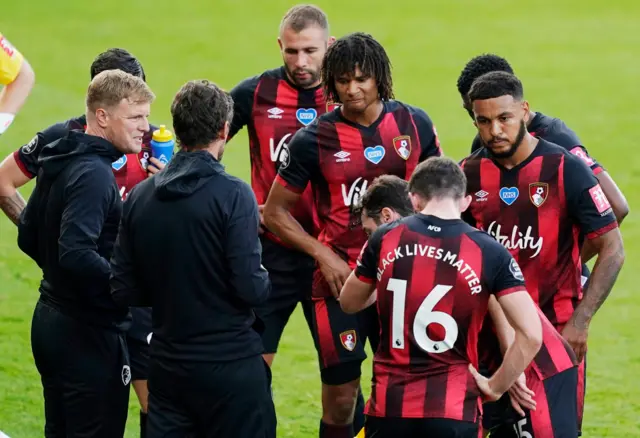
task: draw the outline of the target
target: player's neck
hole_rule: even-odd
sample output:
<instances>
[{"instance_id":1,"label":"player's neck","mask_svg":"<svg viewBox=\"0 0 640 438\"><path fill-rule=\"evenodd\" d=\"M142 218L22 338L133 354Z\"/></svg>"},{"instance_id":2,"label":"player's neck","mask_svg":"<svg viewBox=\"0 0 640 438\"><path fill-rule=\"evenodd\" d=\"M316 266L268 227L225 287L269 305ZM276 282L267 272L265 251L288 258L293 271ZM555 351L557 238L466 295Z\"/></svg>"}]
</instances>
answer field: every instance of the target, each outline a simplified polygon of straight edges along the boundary
<instances>
[{"instance_id":1,"label":"player's neck","mask_svg":"<svg viewBox=\"0 0 640 438\"><path fill-rule=\"evenodd\" d=\"M443 199L433 199L426 204L424 208L419 212L423 214L436 217L445 220L451 220L460 219L461 215L460 208L457 202L453 199L449 198Z\"/></svg>"},{"instance_id":2,"label":"player's neck","mask_svg":"<svg viewBox=\"0 0 640 438\"><path fill-rule=\"evenodd\" d=\"M527 133L524 137L520 145L516 151L511 157L507 158L500 159L496 159L497 162L505 168L508 169L514 168L529 158L534 151L539 141L538 139L534 137Z\"/></svg>"},{"instance_id":3,"label":"player's neck","mask_svg":"<svg viewBox=\"0 0 640 438\"><path fill-rule=\"evenodd\" d=\"M101 128L101 127L89 122L87 122L87 126L85 132L85 134L103 138L104 139L108 141L110 141L110 140L107 135L105 130Z\"/></svg>"},{"instance_id":4,"label":"player's neck","mask_svg":"<svg viewBox=\"0 0 640 438\"><path fill-rule=\"evenodd\" d=\"M531 124L536 115L536 113L532 111L529 111L527 124L527 128L530 127Z\"/></svg>"},{"instance_id":5,"label":"player's neck","mask_svg":"<svg viewBox=\"0 0 640 438\"><path fill-rule=\"evenodd\" d=\"M221 161L221 152L225 144L225 140L216 140L209 144L205 150L211 154L216 161Z\"/></svg>"},{"instance_id":6,"label":"player's neck","mask_svg":"<svg viewBox=\"0 0 640 438\"><path fill-rule=\"evenodd\" d=\"M376 122L380 116L384 109L384 104L380 99L371 104L362 112L354 113L356 112L350 112L343 106L341 111L343 116L348 120L352 122L366 127L370 126Z\"/></svg>"}]
</instances>

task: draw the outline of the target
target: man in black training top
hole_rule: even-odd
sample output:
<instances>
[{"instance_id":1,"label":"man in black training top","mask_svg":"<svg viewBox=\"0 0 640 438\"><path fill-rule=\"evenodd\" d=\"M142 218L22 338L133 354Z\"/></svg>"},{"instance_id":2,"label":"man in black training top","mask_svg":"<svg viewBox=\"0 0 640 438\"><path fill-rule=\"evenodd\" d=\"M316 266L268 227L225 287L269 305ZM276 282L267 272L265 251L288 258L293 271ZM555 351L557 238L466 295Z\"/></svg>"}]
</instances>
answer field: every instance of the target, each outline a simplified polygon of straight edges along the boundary
<instances>
[{"instance_id":1,"label":"man in black training top","mask_svg":"<svg viewBox=\"0 0 640 438\"><path fill-rule=\"evenodd\" d=\"M31 140L7 156L0 166L0 207L9 219L17 223L21 212L26 204L18 189L36 177L40 168L39 154L46 145L66 136L72 130L85 130L87 125L85 113L62 122L56 123L38 132ZM148 393L147 384L148 352L148 337L151 331L151 311L147 308L138 307L131 309L132 322L127 334L127 342L131 371L131 383L140 403L140 438L146 438L146 420ZM111 164L121 198L124 200L132 188L141 181L151 176L163 168L164 164L150 155L150 143L152 134L157 128L150 124L149 129L144 135L141 150L137 153L125 155ZM139 60L125 49L111 48L97 55L90 67L90 76L91 80L104 70L120 70L141 78L146 82L146 74Z\"/></svg>"},{"instance_id":2,"label":"man in black training top","mask_svg":"<svg viewBox=\"0 0 640 438\"><path fill-rule=\"evenodd\" d=\"M177 93L171 108L174 130L182 149L160 173L134 187L124 205L123 216L113 257L112 296L123 307L139 305L152 307L153 314L149 377L149 401L148 436L152 438L194 436L221 437L275 437L275 413L270 391L271 372L261 356L264 351L260 336L252 327L255 320L254 308L266 301L271 291L267 271L261 266L258 205L249 185L225 172L221 160L233 113L233 104L230 96L208 81L190 81Z\"/></svg>"},{"instance_id":3,"label":"man in black training top","mask_svg":"<svg viewBox=\"0 0 640 438\"><path fill-rule=\"evenodd\" d=\"M111 164L126 154L134 154L140 152L144 135L149 129L148 119L151 102L156 98L142 79L119 70L107 70L95 76L88 88L86 103L86 132L74 131L41 149L37 183L18 225L18 246L42 268L41 295L34 313L31 334L32 347L35 363L42 378L45 404L45 436L101 437L105 438L123 436L127 414L131 374L124 332L130 324L128 309L117 306L109 294L110 258L116 237L122 209L122 203Z\"/></svg>"}]
</instances>

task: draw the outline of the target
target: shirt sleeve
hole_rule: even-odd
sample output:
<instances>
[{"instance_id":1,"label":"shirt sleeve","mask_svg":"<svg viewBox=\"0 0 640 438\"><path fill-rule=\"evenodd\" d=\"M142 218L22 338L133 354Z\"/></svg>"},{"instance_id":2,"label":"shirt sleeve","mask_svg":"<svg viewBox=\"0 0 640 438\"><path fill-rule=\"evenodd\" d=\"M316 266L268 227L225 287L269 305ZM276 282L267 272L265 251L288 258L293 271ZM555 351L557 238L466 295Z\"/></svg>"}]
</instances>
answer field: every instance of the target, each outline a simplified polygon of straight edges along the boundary
<instances>
[{"instance_id":1,"label":"shirt sleeve","mask_svg":"<svg viewBox=\"0 0 640 438\"><path fill-rule=\"evenodd\" d=\"M288 189L298 193L302 193L311 179L320 173L319 169L318 146L316 138L316 122L308 127L303 128L297 131L291 139L287 146L285 151L281 154L281 161L276 181Z\"/></svg>"},{"instance_id":2,"label":"shirt sleeve","mask_svg":"<svg viewBox=\"0 0 640 438\"><path fill-rule=\"evenodd\" d=\"M576 145L569 150L571 153L581 159L586 165L590 167L590 168L595 176L605 170L603 166L593 158L589 154L587 150L584 146L580 145Z\"/></svg>"},{"instance_id":3,"label":"shirt sleeve","mask_svg":"<svg viewBox=\"0 0 640 438\"><path fill-rule=\"evenodd\" d=\"M234 112L229 135L228 140L235 136L242 128L250 123L251 119L255 92L259 82L259 76L255 76L244 80L231 90L230 94L233 100L234 108Z\"/></svg>"},{"instance_id":4,"label":"shirt sleeve","mask_svg":"<svg viewBox=\"0 0 640 438\"><path fill-rule=\"evenodd\" d=\"M0 85L7 85L13 82L20 72L24 58L22 54L0 33Z\"/></svg>"},{"instance_id":5,"label":"shirt sleeve","mask_svg":"<svg viewBox=\"0 0 640 438\"><path fill-rule=\"evenodd\" d=\"M20 249L37 263L39 267L42 267L42 260L40 259L38 226L39 206L43 197L40 185L36 184L30 196L25 208L19 217L17 242Z\"/></svg>"},{"instance_id":6,"label":"shirt sleeve","mask_svg":"<svg viewBox=\"0 0 640 438\"><path fill-rule=\"evenodd\" d=\"M235 292L241 300L251 306L256 306L267 300L271 291L271 285L268 273L261 263L261 254L262 250L259 235L260 222L257 201L251 189L246 183L241 182L230 196L225 204L225 212L228 218L225 247L225 252L230 270L229 278Z\"/></svg>"},{"instance_id":7,"label":"shirt sleeve","mask_svg":"<svg viewBox=\"0 0 640 438\"><path fill-rule=\"evenodd\" d=\"M49 127L42 131L37 133L28 143L24 145L14 152L14 159L25 176L29 178L33 178L37 176L40 167L38 160L40 153L45 146L64 137L70 131L62 122Z\"/></svg>"},{"instance_id":8,"label":"shirt sleeve","mask_svg":"<svg viewBox=\"0 0 640 438\"><path fill-rule=\"evenodd\" d=\"M383 236L392 228L388 225L385 225L378 228L365 243L356 262L355 274L357 278L366 283L373 284L377 283L377 269Z\"/></svg>"},{"instance_id":9,"label":"shirt sleeve","mask_svg":"<svg viewBox=\"0 0 640 438\"><path fill-rule=\"evenodd\" d=\"M421 148L419 160L421 162L431 157L443 156L437 131L430 117L421 109L417 108L413 108L413 118L417 130Z\"/></svg>"},{"instance_id":10,"label":"shirt sleeve","mask_svg":"<svg viewBox=\"0 0 640 438\"><path fill-rule=\"evenodd\" d=\"M586 148L576 133L566 125L563 121L556 119L544 136L546 140L556 144L564 148L582 160L592 171L594 175L596 175L605 169L593 158L589 154Z\"/></svg>"},{"instance_id":11,"label":"shirt sleeve","mask_svg":"<svg viewBox=\"0 0 640 438\"><path fill-rule=\"evenodd\" d=\"M565 193L568 211L575 223L579 224L581 232L589 239L602 235L618 226L612 207L594 175L580 158L567 154L564 161L564 175Z\"/></svg>"},{"instance_id":12,"label":"shirt sleeve","mask_svg":"<svg viewBox=\"0 0 640 438\"><path fill-rule=\"evenodd\" d=\"M499 297L515 292L526 291L524 277L518 264L506 248L487 235L487 243L483 249L484 264L483 269L487 276L486 281L488 292Z\"/></svg>"},{"instance_id":13,"label":"shirt sleeve","mask_svg":"<svg viewBox=\"0 0 640 438\"><path fill-rule=\"evenodd\" d=\"M61 267L79 275L109 281L111 270L109 261L97 252L98 247L97 243L103 229L105 218L115 199L117 194L109 182L113 174L107 174L100 168L86 164L72 175L64 192L64 205L61 217L59 242L59 263Z\"/></svg>"}]
</instances>

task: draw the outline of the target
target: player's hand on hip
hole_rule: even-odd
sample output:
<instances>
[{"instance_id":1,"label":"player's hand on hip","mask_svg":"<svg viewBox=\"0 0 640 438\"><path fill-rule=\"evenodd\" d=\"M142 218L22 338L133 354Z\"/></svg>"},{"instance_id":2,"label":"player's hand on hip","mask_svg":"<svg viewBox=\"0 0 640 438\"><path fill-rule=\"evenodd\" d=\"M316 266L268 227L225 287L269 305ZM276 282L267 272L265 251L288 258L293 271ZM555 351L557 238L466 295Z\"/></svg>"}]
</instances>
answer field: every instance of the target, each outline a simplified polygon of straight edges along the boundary
<instances>
[{"instance_id":1,"label":"player's hand on hip","mask_svg":"<svg viewBox=\"0 0 640 438\"><path fill-rule=\"evenodd\" d=\"M511 405L518 414L524 417L525 413L523 409L528 409L533 411L536 409L535 394L532 390L527 387L525 374L523 372L509 390Z\"/></svg>"},{"instance_id":2,"label":"player's hand on hip","mask_svg":"<svg viewBox=\"0 0 640 438\"><path fill-rule=\"evenodd\" d=\"M569 320L562 331L562 335L572 348L576 356L579 363L582 361L586 353L587 348L588 328L588 324L584 327L577 327L573 320Z\"/></svg>"},{"instance_id":3,"label":"player's hand on hip","mask_svg":"<svg viewBox=\"0 0 640 438\"><path fill-rule=\"evenodd\" d=\"M318 263L320 270L328 284L334 297L338 299L343 286L352 271L348 264L329 248L327 248L323 255L318 259Z\"/></svg>"},{"instance_id":4,"label":"player's hand on hip","mask_svg":"<svg viewBox=\"0 0 640 438\"><path fill-rule=\"evenodd\" d=\"M475 368L472 364L469 364L469 370L475 380L478 387L482 394L484 401L497 401L503 394L496 392L492 389L490 384L489 379L481 375Z\"/></svg>"},{"instance_id":5,"label":"player's hand on hip","mask_svg":"<svg viewBox=\"0 0 640 438\"><path fill-rule=\"evenodd\" d=\"M154 157L150 157L148 161L147 171L148 173L149 178L150 177L157 173L165 167L165 164L161 162L157 159Z\"/></svg>"}]
</instances>

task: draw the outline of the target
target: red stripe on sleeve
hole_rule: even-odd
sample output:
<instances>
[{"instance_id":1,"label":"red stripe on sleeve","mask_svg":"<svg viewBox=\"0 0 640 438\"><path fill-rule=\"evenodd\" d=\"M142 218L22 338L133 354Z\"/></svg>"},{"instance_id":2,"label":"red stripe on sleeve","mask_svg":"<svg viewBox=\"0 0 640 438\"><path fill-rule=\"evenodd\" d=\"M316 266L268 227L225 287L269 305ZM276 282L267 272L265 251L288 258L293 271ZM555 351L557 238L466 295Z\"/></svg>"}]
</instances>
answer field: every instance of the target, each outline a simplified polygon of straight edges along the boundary
<instances>
[{"instance_id":1,"label":"red stripe on sleeve","mask_svg":"<svg viewBox=\"0 0 640 438\"><path fill-rule=\"evenodd\" d=\"M22 160L21 159L19 154L19 150L15 150L13 154L15 160L18 166L22 172L25 176L31 179L35 177L26 167Z\"/></svg>"},{"instance_id":2,"label":"red stripe on sleeve","mask_svg":"<svg viewBox=\"0 0 640 438\"><path fill-rule=\"evenodd\" d=\"M275 179L275 183L276 182L284 187L289 190L299 194L303 193L304 189L305 188L300 188L293 185L289 183L283 178L279 175L277 175Z\"/></svg>"},{"instance_id":3,"label":"red stripe on sleeve","mask_svg":"<svg viewBox=\"0 0 640 438\"><path fill-rule=\"evenodd\" d=\"M618 227L618 225L617 221L615 221L599 229L588 234L587 233L587 238L589 239L593 239L597 237L601 236Z\"/></svg>"},{"instance_id":4,"label":"red stripe on sleeve","mask_svg":"<svg viewBox=\"0 0 640 438\"><path fill-rule=\"evenodd\" d=\"M495 294L497 298L518 292L527 292L525 288L522 287L524 286L516 286L514 287L508 288L500 291L496 293Z\"/></svg>"},{"instance_id":5,"label":"red stripe on sleeve","mask_svg":"<svg viewBox=\"0 0 640 438\"><path fill-rule=\"evenodd\" d=\"M362 274L356 272L356 277L361 281L368 284L374 284L375 280L362 275Z\"/></svg>"}]
</instances>

